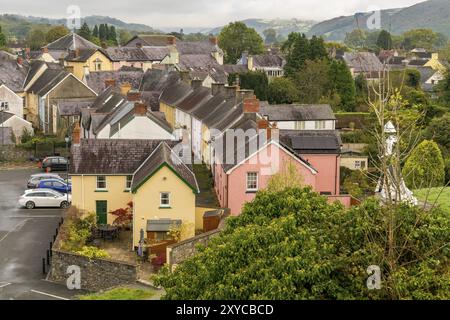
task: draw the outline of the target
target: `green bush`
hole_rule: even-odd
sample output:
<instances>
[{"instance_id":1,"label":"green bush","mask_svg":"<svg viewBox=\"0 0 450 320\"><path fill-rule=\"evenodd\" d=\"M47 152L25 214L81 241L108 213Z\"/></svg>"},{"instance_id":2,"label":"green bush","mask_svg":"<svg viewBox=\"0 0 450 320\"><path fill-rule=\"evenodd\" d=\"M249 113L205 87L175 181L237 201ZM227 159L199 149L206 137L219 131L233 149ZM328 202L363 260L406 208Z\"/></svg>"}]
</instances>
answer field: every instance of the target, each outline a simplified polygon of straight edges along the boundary
<instances>
[{"instance_id":1,"label":"green bush","mask_svg":"<svg viewBox=\"0 0 450 320\"><path fill-rule=\"evenodd\" d=\"M84 214L76 208L72 207L67 213L66 218L61 230L61 240L60 245L61 249L71 252L75 252L82 251L92 233L92 231L96 225L96 217L94 213L88 214Z\"/></svg>"},{"instance_id":2,"label":"green bush","mask_svg":"<svg viewBox=\"0 0 450 320\"><path fill-rule=\"evenodd\" d=\"M109 258L110 256L105 250L92 246L83 246L80 251L76 251L77 254L87 257L91 259L100 258Z\"/></svg>"}]
</instances>

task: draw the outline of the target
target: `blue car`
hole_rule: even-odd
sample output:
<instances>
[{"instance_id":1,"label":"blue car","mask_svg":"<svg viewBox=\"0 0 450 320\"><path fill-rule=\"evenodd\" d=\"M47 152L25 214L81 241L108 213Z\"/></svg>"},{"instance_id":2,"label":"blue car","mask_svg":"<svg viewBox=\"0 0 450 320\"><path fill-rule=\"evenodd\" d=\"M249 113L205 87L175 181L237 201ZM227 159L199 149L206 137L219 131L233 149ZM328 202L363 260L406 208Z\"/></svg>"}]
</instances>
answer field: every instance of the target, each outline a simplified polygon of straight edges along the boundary
<instances>
[{"instance_id":1,"label":"blue car","mask_svg":"<svg viewBox=\"0 0 450 320\"><path fill-rule=\"evenodd\" d=\"M57 179L44 179L46 180L41 180L38 185L37 188L42 189L40 188L47 189L51 189L57 191L61 193L70 193L71 191L71 186L70 184L66 184L63 180Z\"/></svg>"}]
</instances>

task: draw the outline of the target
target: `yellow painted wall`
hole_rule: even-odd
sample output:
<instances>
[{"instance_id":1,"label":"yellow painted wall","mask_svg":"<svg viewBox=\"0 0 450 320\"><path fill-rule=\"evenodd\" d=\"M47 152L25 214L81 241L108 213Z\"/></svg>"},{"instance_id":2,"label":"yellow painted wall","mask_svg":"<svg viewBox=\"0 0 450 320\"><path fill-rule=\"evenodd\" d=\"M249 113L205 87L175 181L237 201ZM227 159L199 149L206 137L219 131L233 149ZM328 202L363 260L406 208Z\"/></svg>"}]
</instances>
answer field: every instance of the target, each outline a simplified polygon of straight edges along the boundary
<instances>
[{"instance_id":1,"label":"yellow painted wall","mask_svg":"<svg viewBox=\"0 0 450 320\"><path fill-rule=\"evenodd\" d=\"M340 166L343 167L345 167L352 170L360 170L358 169L367 170L368 168L368 157L360 156L341 156ZM363 168L356 168L355 163L355 161L365 161L365 167Z\"/></svg>"},{"instance_id":2,"label":"yellow painted wall","mask_svg":"<svg viewBox=\"0 0 450 320\"><path fill-rule=\"evenodd\" d=\"M160 102L160 112L163 112L165 115L167 122L173 127L175 127L175 108L172 107L162 102Z\"/></svg>"},{"instance_id":3,"label":"yellow painted wall","mask_svg":"<svg viewBox=\"0 0 450 320\"><path fill-rule=\"evenodd\" d=\"M97 51L85 62L78 62L68 61L66 62L67 66L73 67L74 68L73 72L76 77L81 80L83 80L84 72L84 66L89 66L89 70L90 72L99 71L95 69L95 60L100 59L102 62L101 69L100 71L113 71L113 64L109 59L109 58L99 51Z\"/></svg>"},{"instance_id":4,"label":"yellow painted wall","mask_svg":"<svg viewBox=\"0 0 450 320\"><path fill-rule=\"evenodd\" d=\"M191 189L174 174L168 167L163 167L158 171L137 190L136 194L133 195L133 206L134 210L133 221L133 229L134 235L133 240L134 246L138 246L141 228L146 232L147 220L152 219L159 219L163 218L170 219L181 219L183 222L183 229L182 240L195 236L196 211L195 208L195 200L196 196ZM170 192L171 208L167 209L160 208L160 192Z\"/></svg>"},{"instance_id":5,"label":"yellow painted wall","mask_svg":"<svg viewBox=\"0 0 450 320\"><path fill-rule=\"evenodd\" d=\"M208 165L212 164L211 163L211 158L210 160L211 154L211 148L209 143L208 145L208 141L211 139L210 134L208 127L203 124L202 125L202 137L201 148L201 152L203 159L203 161Z\"/></svg>"},{"instance_id":6,"label":"yellow painted wall","mask_svg":"<svg viewBox=\"0 0 450 320\"><path fill-rule=\"evenodd\" d=\"M27 121L32 122L32 123L35 127L39 127L38 106L38 96L34 94L30 93L26 93L25 96L25 101L24 116L26 116Z\"/></svg>"},{"instance_id":7,"label":"yellow painted wall","mask_svg":"<svg viewBox=\"0 0 450 320\"><path fill-rule=\"evenodd\" d=\"M433 58L428 61L424 66L426 67L430 67L434 70L439 71L445 71L446 69L444 65L436 58L438 57L434 55Z\"/></svg>"},{"instance_id":8,"label":"yellow painted wall","mask_svg":"<svg viewBox=\"0 0 450 320\"><path fill-rule=\"evenodd\" d=\"M210 211L214 211L218 209L216 208L212 208L196 207L196 211L195 209L196 214L195 221L196 221L195 226L196 226L196 230L203 230L203 217L204 213Z\"/></svg>"},{"instance_id":9,"label":"yellow painted wall","mask_svg":"<svg viewBox=\"0 0 450 320\"><path fill-rule=\"evenodd\" d=\"M125 192L126 184L126 176L106 176L107 192L96 192L96 176L72 176L72 205L76 206L79 209L89 212L96 212L96 201L100 201L102 200L107 201L107 212L122 208L126 208L128 203L133 200L130 191ZM112 224L114 220L114 216L108 214L108 224Z\"/></svg>"}]
</instances>

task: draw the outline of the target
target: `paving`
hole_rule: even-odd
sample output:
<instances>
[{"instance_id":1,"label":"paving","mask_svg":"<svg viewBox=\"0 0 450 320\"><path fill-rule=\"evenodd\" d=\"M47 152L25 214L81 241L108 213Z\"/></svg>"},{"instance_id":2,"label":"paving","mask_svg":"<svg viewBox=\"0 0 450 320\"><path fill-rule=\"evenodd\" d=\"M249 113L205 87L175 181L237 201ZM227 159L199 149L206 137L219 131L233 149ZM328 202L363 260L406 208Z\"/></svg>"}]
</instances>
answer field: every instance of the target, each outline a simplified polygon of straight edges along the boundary
<instances>
[{"instance_id":1,"label":"paving","mask_svg":"<svg viewBox=\"0 0 450 320\"><path fill-rule=\"evenodd\" d=\"M52 283L45 280L46 275L42 271L42 258L46 256L46 252L50 245L63 213L61 209L39 209L29 210L18 207L18 200L26 188L27 179L31 174L40 172L35 169L14 169L12 170L0 170L0 300L61 300L70 299L83 292L72 291L61 285Z\"/></svg>"}]
</instances>

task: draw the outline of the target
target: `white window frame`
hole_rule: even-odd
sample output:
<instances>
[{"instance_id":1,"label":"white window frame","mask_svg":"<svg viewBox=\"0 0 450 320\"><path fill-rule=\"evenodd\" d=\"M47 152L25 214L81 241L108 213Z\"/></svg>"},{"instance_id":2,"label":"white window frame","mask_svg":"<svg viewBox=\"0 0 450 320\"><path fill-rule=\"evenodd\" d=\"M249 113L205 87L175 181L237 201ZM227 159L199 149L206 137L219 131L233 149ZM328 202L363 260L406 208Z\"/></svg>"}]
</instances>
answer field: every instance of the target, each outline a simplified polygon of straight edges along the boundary
<instances>
[{"instance_id":1,"label":"white window frame","mask_svg":"<svg viewBox=\"0 0 450 320\"><path fill-rule=\"evenodd\" d=\"M246 177L246 188L247 192L257 192L259 188L259 176L258 172L247 172ZM250 188L249 185L250 180L249 179L250 176L252 175L254 174L256 178L254 182L252 179L252 183L255 182L256 186L255 188Z\"/></svg>"},{"instance_id":2,"label":"white window frame","mask_svg":"<svg viewBox=\"0 0 450 320\"><path fill-rule=\"evenodd\" d=\"M9 111L9 102L7 101L1 101L0 104L0 110L3 111Z\"/></svg>"},{"instance_id":3,"label":"white window frame","mask_svg":"<svg viewBox=\"0 0 450 320\"><path fill-rule=\"evenodd\" d=\"M105 175L99 175L101 176L96 176L96 190L105 191L107 190L107 179ZM102 177L104 178L104 182L105 186L104 188L99 187L99 181L100 183L99 178Z\"/></svg>"},{"instance_id":4,"label":"white window frame","mask_svg":"<svg viewBox=\"0 0 450 320\"><path fill-rule=\"evenodd\" d=\"M160 192L160 208L170 208L171 206L171 193L169 192ZM164 204L163 201L163 195L167 195L168 197L167 196L168 202L168 204Z\"/></svg>"},{"instance_id":5,"label":"white window frame","mask_svg":"<svg viewBox=\"0 0 450 320\"><path fill-rule=\"evenodd\" d=\"M125 190L129 191L130 189L131 191L131 187L133 176L131 175L127 175L126 178L125 186Z\"/></svg>"}]
</instances>

